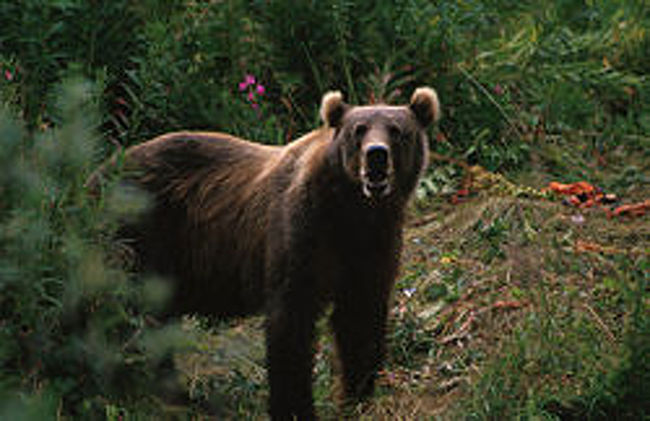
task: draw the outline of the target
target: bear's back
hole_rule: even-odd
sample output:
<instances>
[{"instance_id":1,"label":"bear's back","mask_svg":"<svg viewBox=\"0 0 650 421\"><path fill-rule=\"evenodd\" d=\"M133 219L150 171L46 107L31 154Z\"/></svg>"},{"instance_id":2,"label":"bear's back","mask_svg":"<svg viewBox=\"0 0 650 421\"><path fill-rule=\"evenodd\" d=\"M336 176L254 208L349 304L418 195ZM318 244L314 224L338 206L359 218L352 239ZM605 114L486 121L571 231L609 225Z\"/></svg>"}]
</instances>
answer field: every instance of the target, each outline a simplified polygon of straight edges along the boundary
<instances>
[{"instance_id":1,"label":"bear's back","mask_svg":"<svg viewBox=\"0 0 650 421\"><path fill-rule=\"evenodd\" d=\"M271 146L258 144L220 133L182 132L167 134L127 149L125 156L125 178L151 195L151 207L139 221L123 230L123 236L132 239L140 269L170 278L175 288L172 313L194 312L226 317L246 314L260 310L264 303L261 291L266 287L264 267L271 206L280 204L284 194L305 170L300 161L319 153L326 144L323 133L317 130L285 146Z\"/></svg>"},{"instance_id":2,"label":"bear's back","mask_svg":"<svg viewBox=\"0 0 650 421\"><path fill-rule=\"evenodd\" d=\"M226 135L215 133L180 132L165 135L128 149L125 158L126 179L146 191L151 197L151 207L138 223L126 228L125 236L132 238L140 269L174 279L173 312L191 312L213 314L218 309L218 316L229 316L249 313L259 309L263 303L249 298L264 295L250 293L263 287L264 234L267 223L267 188L259 178L280 155L284 148L257 144Z\"/></svg>"}]
</instances>

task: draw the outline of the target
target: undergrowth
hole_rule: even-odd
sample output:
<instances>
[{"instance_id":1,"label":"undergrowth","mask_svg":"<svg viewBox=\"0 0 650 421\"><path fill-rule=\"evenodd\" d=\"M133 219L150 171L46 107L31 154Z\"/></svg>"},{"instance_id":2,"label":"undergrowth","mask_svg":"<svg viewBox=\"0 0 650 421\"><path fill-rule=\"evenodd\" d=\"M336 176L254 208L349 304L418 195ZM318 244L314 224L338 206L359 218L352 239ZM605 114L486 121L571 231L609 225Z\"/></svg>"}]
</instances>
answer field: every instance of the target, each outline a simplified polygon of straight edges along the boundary
<instances>
[{"instance_id":1,"label":"undergrowth","mask_svg":"<svg viewBox=\"0 0 650 421\"><path fill-rule=\"evenodd\" d=\"M129 406L136 402L150 413L157 412L150 394L157 391L162 397L167 392L163 367L165 357L174 349L191 344L191 337L181 333L178 326L153 326L146 323L145 314L154 312L165 300L165 285L154 279L135 281L116 260L116 246L110 239L111 229L129 208L136 208L125 195L113 195L114 204L90 198L84 183L98 161L97 120L93 104L97 97L90 83L70 80L62 85L53 110L61 122L56 128L34 133L27 131L4 110L0 119L0 159L3 169L0 185L0 339L0 395L0 419L41 419L59 414L77 417L99 417L123 405Z\"/></svg>"}]
</instances>

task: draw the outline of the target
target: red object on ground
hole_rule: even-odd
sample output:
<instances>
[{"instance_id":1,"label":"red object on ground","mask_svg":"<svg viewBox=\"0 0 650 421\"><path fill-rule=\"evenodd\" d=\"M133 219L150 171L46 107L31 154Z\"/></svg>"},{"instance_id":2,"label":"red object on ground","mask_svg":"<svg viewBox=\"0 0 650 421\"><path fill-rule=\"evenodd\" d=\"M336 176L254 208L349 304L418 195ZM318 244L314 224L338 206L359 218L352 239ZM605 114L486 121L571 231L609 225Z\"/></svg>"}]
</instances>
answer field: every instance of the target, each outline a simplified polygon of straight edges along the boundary
<instances>
[{"instance_id":1,"label":"red object on ground","mask_svg":"<svg viewBox=\"0 0 650 421\"><path fill-rule=\"evenodd\" d=\"M611 199L601 191L602 190L585 181L581 181L569 184L565 184L553 181L548 184L548 189L556 193L569 196L566 201L570 205L582 208L587 208Z\"/></svg>"},{"instance_id":2,"label":"red object on ground","mask_svg":"<svg viewBox=\"0 0 650 421\"><path fill-rule=\"evenodd\" d=\"M596 187L587 182L581 181L575 183L565 184L557 182L550 182L548 187L550 190L560 194L567 195L590 194L595 194L598 190Z\"/></svg>"},{"instance_id":3,"label":"red object on ground","mask_svg":"<svg viewBox=\"0 0 650 421\"><path fill-rule=\"evenodd\" d=\"M606 194L600 189L587 182L581 181L576 183L566 184L555 182L550 182L547 189L559 194L569 196L565 199L565 203L580 208L587 208L599 204L610 204L614 203L618 200L615 194ZM650 199L638 203L622 205L617 207L613 210L605 209L607 213L608 217L628 216L633 217L644 216L646 212L650 212Z\"/></svg>"},{"instance_id":4,"label":"red object on ground","mask_svg":"<svg viewBox=\"0 0 650 421\"><path fill-rule=\"evenodd\" d=\"M650 199L640 202L634 204L622 205L618 207L612 211L608 213L608 217L617 216L629 216L633 217L645 215L646 211L650 211Z\"/></svg>"},{"instance_id":5,"label":"red object on ground","mask_svg":"<svg viewBox=\"0 0 650 421\"><path fill-rule=\"evenodd\" d=\"M451 203L455 205L460 203L465 200L464 199L468 198L470 194L469 190L465 188L460 188L462 189L457 190L455 194L451 196Z\"/></svg>"}]
</instances>

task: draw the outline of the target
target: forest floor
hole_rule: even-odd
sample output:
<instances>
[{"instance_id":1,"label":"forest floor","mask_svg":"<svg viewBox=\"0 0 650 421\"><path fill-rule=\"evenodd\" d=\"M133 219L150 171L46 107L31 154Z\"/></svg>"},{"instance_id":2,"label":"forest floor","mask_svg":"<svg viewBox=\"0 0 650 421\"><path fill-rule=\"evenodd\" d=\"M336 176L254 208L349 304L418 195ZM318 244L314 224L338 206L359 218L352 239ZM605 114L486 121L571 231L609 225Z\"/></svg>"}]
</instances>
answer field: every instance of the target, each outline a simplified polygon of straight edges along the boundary
<instances>
[{"instance_id":1,"label":"forest floor","mask_svg":"<svg viewBox=\"0 0 650 421\"><path fill-rule=\"evenodd\" d=\"M396 285L391 323L390 352L386 369L380 373L377 397L370 403L355 409L355 417L371 419L457 419L471 415L480 420L518 408L520 416L530 405L554 415L573 410L579 413L576 403L592 394L595 386L624 356L623 344L635 286L635 261L650 258L650 207L644 213L613 215L612 210L623 204L637 203L650 199L650 167L647 148L617 148L604 157L594 157L588 146L573 148L547 143L532 151L531 168L506 178L477 167L466 167L464 180L455 180L454 190L465 190L466 195L441 197L415 204L405 234L402 274ZM215 329L203 329L196 320L187 320L187 328L200 332L199 348L179 356L179 366L195 407L167 408L172 412L191 413L200 419L216 413L218 418L256 419L265 417L266 388L262 320L258 317ZM315 369L315 399L319 413L326 419L336 419L334 353L326 322L321 324ZM550 181L570 182L583 180L603 188L606 193L617 194L614 203L596 203L588 207L569 203L572 198L544 191Z\"/></svg>"}]
</instances>

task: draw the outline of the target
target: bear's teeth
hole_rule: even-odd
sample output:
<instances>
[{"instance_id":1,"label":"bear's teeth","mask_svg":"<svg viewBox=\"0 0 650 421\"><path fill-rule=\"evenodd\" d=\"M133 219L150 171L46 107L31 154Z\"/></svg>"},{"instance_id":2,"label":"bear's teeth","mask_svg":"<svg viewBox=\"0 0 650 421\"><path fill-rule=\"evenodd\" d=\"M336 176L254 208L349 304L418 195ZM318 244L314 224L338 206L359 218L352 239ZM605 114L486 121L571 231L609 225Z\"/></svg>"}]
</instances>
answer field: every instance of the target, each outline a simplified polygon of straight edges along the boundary
<instances>
[{"instance_id":1,"label":"bear's teeth","mask_svg":"<svg viewBox=\"0 0 650 421\"><path fill-rule=\"evenodd\" d=\"M375 183L369 182L363 182L363 192L366 197L371 198L379 198L387 196L390 192L390 186L387 180L383 180L385 181Z\"/></svg>"}]
</instances>

